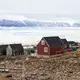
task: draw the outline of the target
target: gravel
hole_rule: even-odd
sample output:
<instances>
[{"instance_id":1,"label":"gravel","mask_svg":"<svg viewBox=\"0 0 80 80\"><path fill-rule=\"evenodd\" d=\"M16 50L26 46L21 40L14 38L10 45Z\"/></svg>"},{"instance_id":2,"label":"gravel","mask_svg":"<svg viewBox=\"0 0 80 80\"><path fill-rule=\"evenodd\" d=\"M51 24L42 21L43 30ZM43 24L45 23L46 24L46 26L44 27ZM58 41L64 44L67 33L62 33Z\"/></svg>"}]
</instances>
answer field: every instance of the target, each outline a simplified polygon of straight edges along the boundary
<instances>
[{"instance_id":1,"label":"gravel","mask_svg":"<svg viewBox=\"0 0 80 80\"><path fill-rule=\"evenodd\" d=\"M13 79L14 80L80 80L80 54L70 53L66 53L64 54L60 54L58 55L45 57L41 56L42 57L38 56L37 57L33 56L24 56L8 57L5 58L4 56L4 59L0 58L1 59L3 60L0 60L0 68L4 67L5 68L7 69L3 69L3 71L0 70L0 75L4 75L11 74Z\"/></svg>"}]
</instances>

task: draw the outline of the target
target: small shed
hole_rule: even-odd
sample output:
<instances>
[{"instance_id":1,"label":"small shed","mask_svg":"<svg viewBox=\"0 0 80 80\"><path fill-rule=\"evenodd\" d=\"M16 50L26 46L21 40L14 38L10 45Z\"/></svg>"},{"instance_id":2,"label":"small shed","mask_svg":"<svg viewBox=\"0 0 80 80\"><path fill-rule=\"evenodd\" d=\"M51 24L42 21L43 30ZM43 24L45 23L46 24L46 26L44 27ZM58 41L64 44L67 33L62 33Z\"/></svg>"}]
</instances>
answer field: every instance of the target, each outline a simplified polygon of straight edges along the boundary
<instances>
[{"instance_id":1,"label":"small shed","mask_svg":"<svg viewBox=\"0 0 80 80\"><path fill-rule=\"evenodd\" d=\"M78 43L74 41L68 41L69 44L73 51L76 51L79 47Z\"/></svg>"},{"instance_id":2,"label":"small shed","mask_svg":"<svg viewBox=\"0 0 80 80\"><path fill-rule=\"evenodd\" d=\"M77 47L78 48L79 47L77 42L73 41L68 41L69 45L73 47Z\"/></svg>"},{"instance_id":3,"label":"small shed","mask_svg":"<svg viewBox=\"0 0 80 80\"><path fill-rule=\"evenodd\" d=\"M20 44L9 44L5 45L0 45L0 55L5 55L9 56L14 55L20 55L24 54L23 46Z\"/></svg>"},{"instance_id":4,"label":"small shed","mask_svg":"<svg viewBox=\"0 0 80 80\"><path fill-rule=\"evenodd\" d=\"M40 41L37 46L37 54L40 55L53 55L61 53L65 52L64 51L64 45L62 41L58 36L53 36L55 37L43 37Z\"/></svg>"},{"instance_id":5,"label":"small shed","mask_svg":"<svg viewBox=\"0 0 80 80\"><path fill-rule=\"evenodd\" d=\"M24 50L22 44L10 44L10 45L12 49L12 55L20 55L24 54Z\"/></svg>"}]
</instances>

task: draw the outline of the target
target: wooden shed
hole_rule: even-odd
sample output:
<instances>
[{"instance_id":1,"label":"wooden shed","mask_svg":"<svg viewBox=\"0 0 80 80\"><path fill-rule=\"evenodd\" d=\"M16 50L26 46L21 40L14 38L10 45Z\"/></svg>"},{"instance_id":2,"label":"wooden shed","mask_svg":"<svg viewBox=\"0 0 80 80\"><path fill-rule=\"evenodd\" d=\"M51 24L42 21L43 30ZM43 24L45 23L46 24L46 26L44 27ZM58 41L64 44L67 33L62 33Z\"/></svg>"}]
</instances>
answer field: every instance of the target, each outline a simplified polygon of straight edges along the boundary
<instances>
[{"instance_id":1,"label":"wooden shed","mask_svg":"<svg viewBox=\"0 0 80 80\"><path fill-rule=\"evenodd\" d=\"M0 55L9 55L10 56L15 55L19 55L24 54L24 52L23 48L21 44L8 44L6 45L0 45Z\"/></svg>"},{"instance_id":2,"label":"wooden shed","mask_svg":"<svg viewBox=\"0 0 80 80\"><path fill-rule=\"evenodd\" d=\"M40 41L37 46L37 54L40 55L53 55L61 53L65 52L64 51L64 45L62 41L58 36L53 36L55 37L43 37Z\"/></svg>"}]
</instances>

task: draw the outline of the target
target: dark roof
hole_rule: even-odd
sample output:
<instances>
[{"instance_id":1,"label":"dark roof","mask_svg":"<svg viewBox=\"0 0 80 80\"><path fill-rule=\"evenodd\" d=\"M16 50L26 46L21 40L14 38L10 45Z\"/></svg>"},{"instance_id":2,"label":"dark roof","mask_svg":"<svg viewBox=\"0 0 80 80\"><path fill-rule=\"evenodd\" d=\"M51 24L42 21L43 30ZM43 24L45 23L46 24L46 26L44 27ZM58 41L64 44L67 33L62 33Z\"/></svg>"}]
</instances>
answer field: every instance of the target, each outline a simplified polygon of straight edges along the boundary
<instances>
[{"instance_id":1,"label":"dark roof","mask_svg":"<svg viewBox=\"0 0 80 80\"><path fill-rule=\"evenodd\" d=\"M24 50L23 49L23 48L21 44L10 44L11 48L16 51Z\"/></svg>"},{"instance_id":2,"label":"dark roof","mask_svg":"<svg viewBox=\"0 0 80 80\"><path fill-rule=\"evenodd\" d=\"M55 37L43 37L43 39L45 39L47 43L51 46L63 46L63 42L61 40L58 36L53 36Z\"/></svg>"},{"instance_id":3,"label":"dark roof","mask_svg":"<svg viewBox=\"0 0 80 80\"><path fill-rule=\"evenodd\" d=\"M74 41L68 41L69 44L78 46L78 43Z\"/></svg>"},{"instance_id":4,"label":"dark roof","mask_svg":"<svg viewBox=\"0 0 80 80\"><path fill-rule=\"evenodd\" d=\"M68 41L65 39L60 39L62 40L64 44L69 45Z\"/></svg>"}]
</instances>

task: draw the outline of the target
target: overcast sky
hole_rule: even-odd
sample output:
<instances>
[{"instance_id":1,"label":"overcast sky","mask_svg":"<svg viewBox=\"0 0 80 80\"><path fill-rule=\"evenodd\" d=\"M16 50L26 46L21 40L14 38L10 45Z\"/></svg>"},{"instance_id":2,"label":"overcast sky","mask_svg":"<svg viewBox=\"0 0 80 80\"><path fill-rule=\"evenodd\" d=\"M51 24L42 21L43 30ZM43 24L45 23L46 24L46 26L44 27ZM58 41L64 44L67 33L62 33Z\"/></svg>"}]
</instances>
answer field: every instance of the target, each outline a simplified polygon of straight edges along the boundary
<instances>
[{"instance_id":1,"label":"overcast sky","mask_svg":"<svg viewBox=\"0 0 80 80\"><path fill-rule=\"evenodd\" d=\"M79 19L80 15L80 0L0 0L0 13L3 14L3 13L5 14L9 13L8 14L16 13L17 14L23 14L23 13L27 14L27 17L30 18L43 19L48 20L46 19L50 20L48 19L52 20L55 16L62 17L67 17L69 20L70 18L73 19L71 18L78 19ZM33 14L34 13L36 14Z\"/></svg>"},{"instance_id":2,"label":"overcast sky","mask_svg":"<svg viewBox=\"0 0 80 80\"><path fill-rule=\"evenodd\" d=\"M19 13L55 13L53 14L58 13L80 13L80 0L0 0L0 12L4 12Z\"/></svg>"},{"instance_id":3,"label":"overcast sky","mask_svg":"<svg viewBox=\"0 0 80 80\"><path fill-rule=\"evenodd\" d=\"M0 13L3 14L3 13L5 14L9 13L7 14L12 13L10 14L14 13L19 14L23 13L21 14L25 13L25 15L29 18L41 19L42 21L42 19L47 20L53 20L56 15L58 15L56 16L63 18L61 17L66 17L66 20L69 20L73 18L74 16L74 19L79 19L80 21L80 0L0 0ZM9 42L10 44L11 40L13 42L15 42L15 39L18 43L20 39L21 42L23 42L27 43L27 39L29 41L31 40L32 40L34 36L30 38L30 37L29 35L29 40L28 39L27 37L26 39L26 35L21 36L19 35L14 36L11 32L8 31L10 30L4 31L6 30L2 31L1 29L0 34L0 38L1 36L0 41L1 42L2 40L2 43ZM60 33L62 33L64 35L68 36L68 40L69 38L76 39L78 40L79 36L76 35L79 34L80 30L78 31L73 30L69 32L67 32L68 31L62 32L63 31L59 32ZM57 31L56 33L53 33L54 34L58 34L58 33ZM64 34L65 32L67 33L65 34ZM60 20L62 19L57 19ZM46 32L45 34L47 35ZM51 36L52 33L50 34ZM36 14L33 14L34 13ZM64 21L64 18L63 19ZM33 33L32 34L33 36Z\"/></svg>"}]
</instances>

